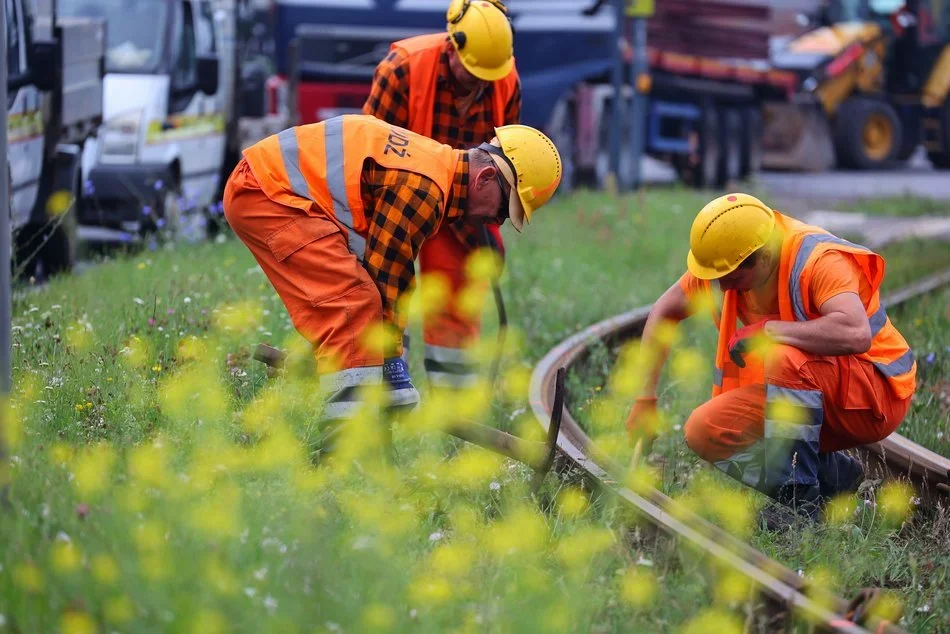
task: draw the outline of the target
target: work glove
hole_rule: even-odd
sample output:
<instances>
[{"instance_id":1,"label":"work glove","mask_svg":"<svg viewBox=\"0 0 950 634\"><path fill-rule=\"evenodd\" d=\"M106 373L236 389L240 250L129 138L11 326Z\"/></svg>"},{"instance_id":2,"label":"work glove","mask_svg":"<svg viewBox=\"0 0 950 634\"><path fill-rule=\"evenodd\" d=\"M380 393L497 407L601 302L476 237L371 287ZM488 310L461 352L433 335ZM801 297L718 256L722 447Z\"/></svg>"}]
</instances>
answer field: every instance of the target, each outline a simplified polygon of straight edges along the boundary
<instances>
[{"instance_id":1,"label":"work glove","mask_svg":"<svg viewBox=\"0 0 950 634\"><path fill-rule=\"evenodd\" d=\"M657 396L648 397L644 396L636 399L626 420L626 428L633 446L638 440L643 439L643 455L649 454L656 436L657 422Z\"/></svg>"},{"instance_id":2,"label":"work glove","mask_svg":"<svg viewBox=\"0 0 950 634\"><path fill-rule=\"evenodd\" d=\"M390 411L399 412L410 411L418 405L420 398L419 394L412 382L406 361L402 356L385 359L383 367L383 377L389 389L389 403L387 407Z\"/></svg>"},{"instance_id":3,"label":"work glove","mask_svg":"<svg viewBox=\"0 0 950 634\"><path fill-rule=\"evenodd\" d=\"M764 329L769 320L764 320L745 326L737 330L729 341L728 348L730 357L735 364L741 368L744 368L746 364L743 355L750 351L753 347L755 338L761 336L765 336Z\"/></svg>"}]
</instances>

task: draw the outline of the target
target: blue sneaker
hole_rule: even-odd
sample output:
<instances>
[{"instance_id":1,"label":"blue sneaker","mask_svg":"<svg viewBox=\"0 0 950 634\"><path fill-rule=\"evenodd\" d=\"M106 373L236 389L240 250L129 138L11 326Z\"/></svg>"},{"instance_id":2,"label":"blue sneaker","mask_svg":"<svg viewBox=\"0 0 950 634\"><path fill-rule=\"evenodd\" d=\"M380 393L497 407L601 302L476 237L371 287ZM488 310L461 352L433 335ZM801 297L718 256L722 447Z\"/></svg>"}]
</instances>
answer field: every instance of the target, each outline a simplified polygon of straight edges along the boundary
<instances>
[{"instance_id":1,"label":"blue sneaker","mask_svg":"<svg viewBox=\"0 0 950 634\"><path fill-rule=\"evenodd\" d=\"M413 384L409 373L408 366L405 359L400 356L384 360L383 371L383 377L389 387L389 393L390 399L389 408L403 410L412 410L418 405L420 398L419 394Z\"/></svg>"}]
</instances>

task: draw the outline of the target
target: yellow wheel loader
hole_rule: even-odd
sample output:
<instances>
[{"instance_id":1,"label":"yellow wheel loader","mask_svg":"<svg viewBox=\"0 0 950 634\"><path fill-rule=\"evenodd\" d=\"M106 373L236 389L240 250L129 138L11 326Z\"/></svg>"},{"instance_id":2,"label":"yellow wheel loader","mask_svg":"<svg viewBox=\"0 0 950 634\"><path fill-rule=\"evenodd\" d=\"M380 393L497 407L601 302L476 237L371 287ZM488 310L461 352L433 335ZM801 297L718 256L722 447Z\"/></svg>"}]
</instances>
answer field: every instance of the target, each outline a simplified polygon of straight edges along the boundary
<instances>
[{"instance_id":1,"label":"yellow wheel loader","mask_svg":"<svg viewBox=\"0 0 950 634\"><path fill-rule=\"evenodd\" d=\"M763 163L766 168L821 171L836 167L861 170L886 169L900 165L923 143L934 166L943 170L950 166L950 0L832 0L807 21L819 26L795 38L771 57L774 67L799 74L801 88L790 103L768 103L764 109Z\"/></svg>"}]
</instances>

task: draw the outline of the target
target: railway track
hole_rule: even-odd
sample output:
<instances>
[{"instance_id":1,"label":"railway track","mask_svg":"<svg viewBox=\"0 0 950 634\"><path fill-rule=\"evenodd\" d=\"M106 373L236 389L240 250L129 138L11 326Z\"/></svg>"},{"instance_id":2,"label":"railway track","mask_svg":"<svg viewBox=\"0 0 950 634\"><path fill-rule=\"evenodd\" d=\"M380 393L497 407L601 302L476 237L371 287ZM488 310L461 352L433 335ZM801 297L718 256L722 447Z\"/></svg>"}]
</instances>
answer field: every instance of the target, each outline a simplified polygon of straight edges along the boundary
<instances>
[{"instance_id":1,"label":"railway track","mask_svg":"<svg viewBox=\"0 0 950 634\"><path fill-rule=\"evenodd\" d=\"M659 490L645 487L635 490L623 484L625 469L600 452L573 417L561 393L555 408L556 385L566 369L583 361L592 343L599 341L616 342L639 337L651 306L646 306L603 320L568 338L551 350L535 367L530 386L531 407L540 424L547 429L550 420L560 419L560 433L557 440L560 467L569 466L578 469L598 486L611 492L660 530L680 540L690 543L708 556L739 573L760 589L769 622L794 614L806 616L820 631L894 633L905 631L896 625L870 616L868 609L876 594L876 589L866 589L849 601L837 596L822 594L794 571L770 559L748 544L678 504ZM950 501L950 460L924 448L895 433L883 441L860 449L870 478L878 475L909 480L921 498L932 501L939 498ZM909 301L950 283L949 270L918 281L882 299L884 305L890 308Z\"/></svg>"}]
</instances>

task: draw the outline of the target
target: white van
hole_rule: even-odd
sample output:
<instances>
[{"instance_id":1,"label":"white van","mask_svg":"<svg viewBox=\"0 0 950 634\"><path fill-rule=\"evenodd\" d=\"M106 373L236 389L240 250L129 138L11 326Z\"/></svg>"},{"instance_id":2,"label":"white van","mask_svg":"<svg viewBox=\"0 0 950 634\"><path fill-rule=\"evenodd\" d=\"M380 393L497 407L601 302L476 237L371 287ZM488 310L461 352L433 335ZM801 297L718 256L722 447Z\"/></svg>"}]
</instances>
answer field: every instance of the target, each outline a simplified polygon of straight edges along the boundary
<instances>
[{"instance_id":1,"label":"white van","mask_svg":"<svg viewBox=\"0 0 950 634\"><path fill-rule=\"evenodd\" d=\"M127 237L163 227L175 234L186 226L203 225L203 214L217 202L222 182L237 147L237 124L233 115L237 72L234 34L234 0L221 7L209 0L57 0L61 15L100 17L106 20L108 36L104 90L104 119L97 142L88 144L83 156L84 197L80 215L81 228L106 229L103 239L112 240L111 231ZM83 231L85 238L96 239L96 231Z\"/></svg>"}]
</instances>

